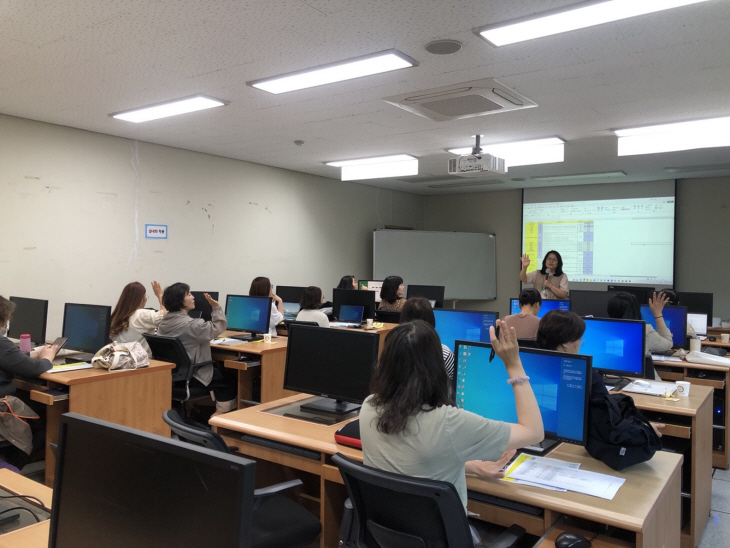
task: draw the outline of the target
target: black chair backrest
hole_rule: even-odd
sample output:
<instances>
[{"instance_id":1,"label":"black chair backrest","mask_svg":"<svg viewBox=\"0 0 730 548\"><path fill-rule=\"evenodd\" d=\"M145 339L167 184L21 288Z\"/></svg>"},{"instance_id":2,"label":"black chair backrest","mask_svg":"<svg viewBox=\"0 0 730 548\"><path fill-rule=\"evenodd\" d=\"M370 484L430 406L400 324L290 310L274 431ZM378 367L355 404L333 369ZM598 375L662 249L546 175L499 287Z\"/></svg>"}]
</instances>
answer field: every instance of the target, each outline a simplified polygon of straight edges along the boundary
<instances>
[{"instance_id":1,"label":"black chair backrest","mask_svg":"<svg viewBox=\"0 0 730 548\"><path fill-rule=\"evenodd\" d=\"M163 415L163 420L169 425L171 429L181 440L210 449L227 453L231 453L221 436L216 433L209 430L191 425L184 421L176 410L168 410Z\"/></svg>"},{"instance_id":2,"label":"black chair backrest","mask_svg":"<svg viewBox=\"0 0 730 548\"><path fill-rule=\"evenodd\" d=\"M171 362L176 365L172 372L172 378L173 382L188 380L192 377L193 369L190 359L181 341L175 337L149 334L145 333L144 336L149 346L153 358L158 360Z\"/></svg>"},{"instance_id":3,"label":"black chair backrest","mask_svg":"<svg viewBox=\"0 0 730 548\"><path fill-rule=\"evenodd\" d=\"M518 341L518 345L519 347L528 348L537 348L537 346L536 339L532 339L518 338L517 341Z\"/></svg>"},{"instance_id":4,"label":"black chair backrest","mask_svg":"<svg viewBox=\"0 0 730 548\"><path fill-rule=\"evenodd\" d=\"M284 320L284 324L285 324L287 330L287 334L288 334L290 330L290 326L294 324L299 325L306 325L318 327L320 325L316 322L310 321L285 320Z\"/></svg>"},{"instance_id":5,"label":"black chair backrest","mask_svg":"<svg viewBox=\"0 0 730 548\"><path fill-rule=\"evenodd\" d=\"M357 536L358 545L367 547L398 548L422 547L431 548L464 547L473 546L469 525L460 497L451 483L407 476L383 471L353 461L338 453L331 459L340 470L358 519L359 529Z\"/></svg>"},{"instance_id":6,"label":"black chair backrest","mask_svg":"<svg viewBox=\"0 0 730 548\"><path fill-rule=\"evenodd\" d=\"M377 310L375 312L375 320L386 323L400 323L401 312L397 311Z\"/></svg>"}]
</instances>

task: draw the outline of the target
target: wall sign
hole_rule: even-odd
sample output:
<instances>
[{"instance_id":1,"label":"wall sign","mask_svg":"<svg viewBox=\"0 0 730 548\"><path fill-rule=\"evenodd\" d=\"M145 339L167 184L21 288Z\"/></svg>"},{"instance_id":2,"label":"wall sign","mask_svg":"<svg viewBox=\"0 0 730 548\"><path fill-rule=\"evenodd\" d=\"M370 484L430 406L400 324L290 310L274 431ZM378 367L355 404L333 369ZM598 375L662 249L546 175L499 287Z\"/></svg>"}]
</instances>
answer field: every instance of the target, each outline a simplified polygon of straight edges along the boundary
<instances>
[{"instance_id":1,"label":"wall sign","mask_svg":"<svg viewBox=\"0 0 730 548\"><path fill-rule=\"evenodd\" d=\"M168 237L167 225L145 224L145 238L150 239L167 239Z\"/></svg>"}]
</instances>

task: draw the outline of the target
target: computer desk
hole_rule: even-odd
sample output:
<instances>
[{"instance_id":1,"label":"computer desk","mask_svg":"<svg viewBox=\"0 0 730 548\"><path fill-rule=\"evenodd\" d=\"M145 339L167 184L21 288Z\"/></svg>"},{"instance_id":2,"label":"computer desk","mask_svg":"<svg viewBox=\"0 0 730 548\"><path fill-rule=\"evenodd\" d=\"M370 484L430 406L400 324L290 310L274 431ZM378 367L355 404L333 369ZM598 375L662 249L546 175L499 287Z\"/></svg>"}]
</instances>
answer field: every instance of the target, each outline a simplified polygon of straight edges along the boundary
<instances>
[{"instance_id":1,"label":"computer desk","mask_svg":"<svg viewBox=\"0 0 730 548\"><path fill-rule=\"evenodd\" d=\"M486 481L471 477L467 482L470 489L533 505L543 509L543 515L538 517L518 511L470 500L468 508L480 514L480 519L507 526L517 522L531 533L542 535L562 513L601 524L619 527L634 537L636 546L642 548L657 547L680 548L680 473L683 456L659 451L651 461L617 472L589 456L582 447L563 444L550 455L554 457L582 463L582 469L623 477L627 480L613 500L609 501L576 493L551 491L493 480ZM331 463L331 456L338 452L362 462L362 451L335 443L334 433L343 423L327 426L271 414L265 411L306 399L311 396L301 394L276 401L214 417L209 421L223 437L228 445L237 447L241 454L257 460L257 481L261 486L299 477L304 483L300 500L322 521L321 547L336 547L344 500L347 496L339 470ZM320 452L319 458L313 459L282 449L269 448L240 440L241 432ZM608 539L606 546L626 546Z\"/></svg>"},{"instance_id":2,"label":"computer desk","mask_svg":"<svg viewBox=\"0 0 730 548\"><path fill-rule=\"evenodd\" d=\"M50 520L45 520L38 523L0 535L0 548L44 548L48 547L50 528ZM47 508L51 508L52 500L52 489L11 471L6 469L0 469L0 487L15 494L34 496L40 499ZM32 504L32 501L27 501Z\"/></svg>"},{"instance_id":3,"label":"computer desk","mask_svg":"<svg viewBox=\"0 0 730 548\"><path fill-rule=\"evenodd\" d=\"M174 367L173 363L151 360L149 367L132 370L109 371L101 369L88 369L56 373L44 373L36 380L15 379L15 384L19 389L28 391L31 400L45 404L47 408L46 429L46 458L45 481L48 486L53 485L55 470L55 455L49 445L57 443L61 414L72 412L165 436L170 436L170 429L162 419L163 412L170 409L172 384L171 371Z\"/></svg>"},{"instance_id":4,"label":"computer desk","mask_svg":"<svg viewBox=\"0 0 730 548\"><path fill-rule=\"evenodd\" d=\"M243 342L238 345L223 345L211 344L212 358L217 361L221 362L224 367L237 370L238 398L238 408L246 407L253 398L253 378L260 373L261 383L261 403L268 403L298 393L283 389L286 359L287 337L279 336L272 339L272 343L266 343L262 341L250 342ZM382 351L385 337L398 324L385 324L384 327L374 329L380 336L379 352ZM231 336L240 334L240 332L226 331L220 336ZM260 365L252 365L240 358L260 361Z\"/></svg>"}]
</instances>

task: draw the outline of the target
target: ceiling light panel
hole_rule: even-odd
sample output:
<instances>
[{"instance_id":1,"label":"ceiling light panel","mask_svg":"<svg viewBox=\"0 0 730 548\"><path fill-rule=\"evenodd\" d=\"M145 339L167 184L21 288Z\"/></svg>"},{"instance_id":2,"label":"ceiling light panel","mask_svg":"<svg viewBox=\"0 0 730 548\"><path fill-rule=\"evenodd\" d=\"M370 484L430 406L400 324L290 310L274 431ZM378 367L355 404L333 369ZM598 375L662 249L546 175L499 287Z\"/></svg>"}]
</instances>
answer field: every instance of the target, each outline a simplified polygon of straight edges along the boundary
<instances>
[{"instance_id":1,"label":"ceiling light panel","mask_svg":"<svg viewBox=\"0 0 730 548\"><path fill-rule=\"evenodd\" d=\"M730 116L712 119L615 130L614 132L618 137L618 156L623 156L647 154L730 146Z\"/></svg>"},{"instance_id":2,"label":"ceiling light panel","mask_svg":"<svg viewBox=\"0 0 730 548\"><path fill-rule=\"evenodd\" d=\"M275 94L283 93L362 77L410 67L418 66L419 62L396 50L388 50L377 53L344 61L328 64L283 75L251 81L247 85Z\"/></svg>"},{"instance_id":3,"label":"ceiling light panel","mask_svg":"<svg viewBox=\"0 0 730 548\"><path fill-rule=\"evenodd\" d=\"M168 101L125 111L110 114L111 117L122 120L137 123L149 121L226 105L228 102L201 95L196 95L189 97Z\"/></svg>"},{"instance_id":4,"label":"ceiling light panel","mask_svg":"<svg viewBox=\"0 0 730 548\"><path fill-rule=\"evenodd\" d=\"M571 9L556 11L516 21L512 23L503 23L489 26L478 29L474 32L496 47L571 31L678 7L703 2L708 0L610 0L601 2L584 2Z\"/></svg>"}]
</instances>

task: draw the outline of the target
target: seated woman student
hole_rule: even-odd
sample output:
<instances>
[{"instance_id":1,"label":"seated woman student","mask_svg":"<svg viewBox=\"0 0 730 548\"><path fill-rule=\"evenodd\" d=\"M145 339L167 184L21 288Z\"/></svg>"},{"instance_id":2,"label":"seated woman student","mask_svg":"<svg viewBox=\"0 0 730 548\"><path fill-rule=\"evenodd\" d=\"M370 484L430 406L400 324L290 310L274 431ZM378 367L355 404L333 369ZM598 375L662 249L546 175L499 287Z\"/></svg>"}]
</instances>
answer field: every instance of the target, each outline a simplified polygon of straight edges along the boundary
<instances>
[{"instance_id":1,"label":"seated woman student","mask_svg":"<svg viewBox=\"0 0 730 548\"><path fill-rule=\"evenodd\" d=\"M11 340L6 337L16 304L0 295L0 399L15 394L16 388L13 380L16 374L28 377L36 377L52 368L52 362L58 351L58 347L53 345L47 345L31 351L29 356L22 352ZM17 421L11 432L4 423L0 423L0 434L15 446L5 451L4 458L10 464L19 469L33 460L34 454L42 449L45 445L45 429L41 420ZM9 404L14 405L16 413L23 414L14 401Z\"/></svg>"},{"instance_id":2,"label":"seated woman student","mask_svg":"<svg viewBox=\"0 0 730 548\"><path fill-rule=\"evenodd\" d=\"M276 327L284 318L283 300L273 293L273 286L268 277L256 277L252 282L249 291L249 296L268 297L272 297L272 303L271 314L269 324L269 333L273 336L277 336Z\"/></svg>"},{"instance_id":3,"label":"seated woman student","mask_svg":"<svg viewBox=\"0 0 730 548\"><path fill-rule=\"evenodd\" d=\"M569 294L568 285L568 276L562 271L563 261L561 256L556 250L550 250L545 256L543 260L541 269L533 271L528 274L526 270L530 263L530 257L526 254L521 257L521 270L518 278L524 283L533 284L533 287L539 290L543 299L567 299Z\"/></svg>"},{"instance_id":4,"label":"seated woman student","mask_svg":"<svg viewBox=\"0 0 730 548\"><path fill-rule=\"evenodd\" d=\"M326 315L322 312L319 309L323 301L323 297L321 289L315 286L310 286L304 289L300 303L300 310L295 321L304 321L317 322L320 327L329 327L329 321Z\"/></svg>"},{"instance_id":5,"label":"seated woman student","mask_svg":"<svg viewBox=\"0 0 730 548\"><path fill-rule=\"evenodd\" d=\"M667 295L660 293L654 293L653 298L649 298L649 306L657 324L656 331L650 324L646 323L646 355L653 353L663 353L671 349L673 345L673 337L663 318L662 311L668 300ZM642 320L640 307L637 299L633 294L626 292L617 292L609 301L607 305L607 313L610 318L638 320Z\"/></svg>"},{"instance_id":6,"label":"seated woman student","mask_svg":"<svg viewBox=\"0 0 730 548\"><path fill-rule=\"evenodd\" d=\"M514 424L490 420L456 407L449 394L440 341L434 329L421 319L399 325L388 334L371 385L372 394L363 402L359 419L364 464L375 468L412 476L447 481L454 485L466 510L467 496L465 473L486 477L499 476L494 467L510 458L505 452L541 441L544 436L542 418L533 392L520 360L515 332L497 319L497 325L504 327L497 338L494 327L490 328L491 341L497 354L504 362L515 397L518 423Z\"/></svg>"},{"instance_id":7,"label":"seated woman student","mask_svg":"<svg viewBox=\"0 0 730 548\"><path fill-rule=\"evenodd\" d=\"M358 289L357 282L354 276L350 275L347 275L342 277L339 283L336 288L339 289L351 289L356 290Z\"/></svg>"},{"instance_id":8,"label":"seated woman student","mask_svg":"<svg viewBox=\"0 0 730 548\"><path fill-rule=\"evenodd\" d=\"M111 315L110 332L110 338L117 343L139 342L149 354L149 347L142 333L154 333L167 312L162 302L163 291L158 281L152 281L151 285L153 292L157 297L160 304L160 310L156 311L144 308L147 301L146 290L140 282L131 282L125 286Z\"/></svg>"},{"instance_id":9,"label":"seated woman student","mask_svg":"<svg viewBox=\"0 0 730 548\"><path fill-rule=\"evenodd\" d=\"M521 291L519 295L519 299L520 313L506 316L504 320L507 325L514 328L519 339L535 339L540 321L537 317L541 306L542 298L539 292L533 288L529 288Z\"/></svg>"},{"instance_id":10,"label":"seated woman student","mask_svg":"<svg viewBox=\"0 0 730 548\"><path fill-rule=\"evenodd\" d=\"M430 303L425 297L413 297L407 300L401 312L400 323L404 323L416 320L423 320L435 329L436 325L435 316ZM447 345L441 344L444 365L449 378L453 380L455 363L454 354Z\"/></svg>"},{"instance_id":11,"label":"seated woman student","mask_svg":"<svg viewBox=\"0 0 730 548\"><path fill-rule=\"evenodd\" d=\"M401 311L405 303L404 295L405 291L402 278L398 276L388 276L383 282L380 293L381 301L378 307L379 310L392 311Z\"/></svg>"},{"instance_id":12,"label":"seated woman student","mask_svg":"<svg viewBox=\"0 0 730 548\"><path fill-rule=\"evenodd\" d=\"M210 341L227 329L227 320L219 303L206 294L204 296L212 308L211 321L206 321L201 318L191 318L187 312L195 308L194 296L190 292L190 286L183 283L175 283L165 289L161 300L168 312L158 327L158 334L179 338L185 348L192 363L211 361ZM236 383L226 378L222 372L211 364L197 370L191 382L201 385L212 391L216 402L216 415L236 409L237 388Z\"/></svg>"},{"instance_id":13,"label":"seated woman student","mask_svg":"<svg viewBox=\"0 0 730 548\"><path fill-rule=\"evenodd\" d=\"M678 292L671 288L667 288L660 291L661 294L666 295L668 299L667 304L678 306L680 305ZM687 321L686 332L687 337L693 339L697 339L698 337L692 325Z\"/></svg>"}]
</instances>

